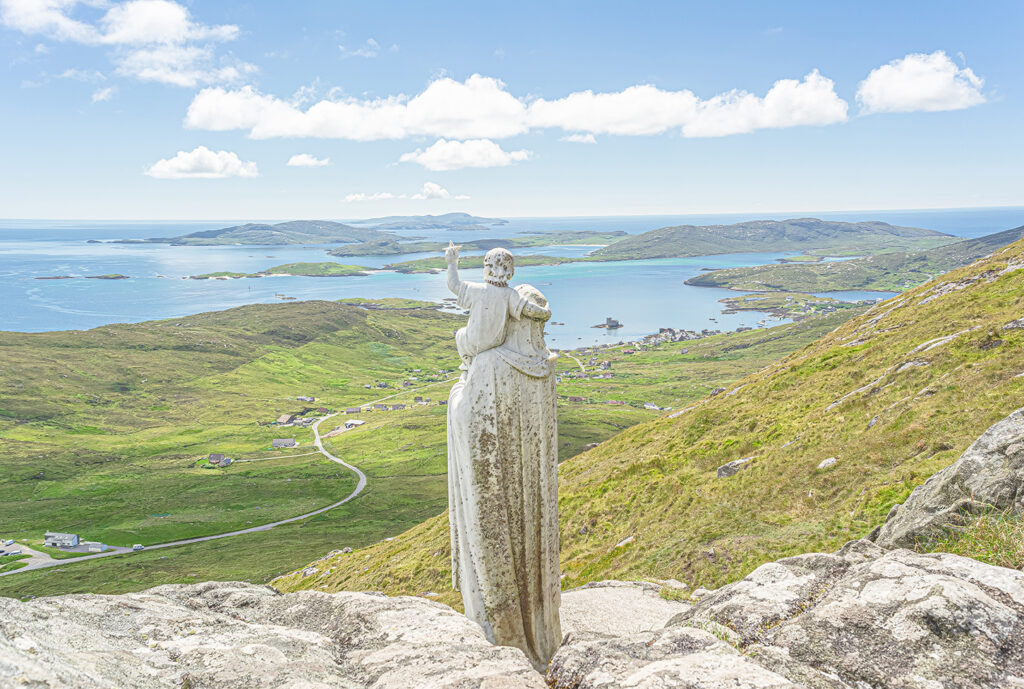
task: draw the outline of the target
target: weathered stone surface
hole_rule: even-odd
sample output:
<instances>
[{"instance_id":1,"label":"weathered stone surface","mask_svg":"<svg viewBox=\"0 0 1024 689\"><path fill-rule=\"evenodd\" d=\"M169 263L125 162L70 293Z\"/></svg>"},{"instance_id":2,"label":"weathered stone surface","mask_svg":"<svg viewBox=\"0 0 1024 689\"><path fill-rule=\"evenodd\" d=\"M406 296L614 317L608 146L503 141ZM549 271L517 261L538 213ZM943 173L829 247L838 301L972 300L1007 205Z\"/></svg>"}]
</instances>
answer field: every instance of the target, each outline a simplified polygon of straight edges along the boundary
<instances>
[{"instance_id":1,"label":"weathered stone surface","mask_svg":"<svg viewBox=\"0 0 1024 689\"><path fill-rule=\"evenodd\" d=\"M412 597L389 598L379 594L302 592L281 595L270 588L238 583L211 583L189 586L163 586L140 593L115 596L76 595L21 602L0 597L0 685L60 688L124 688L308 689L343 688L406 689L410 687L502 689L543 688L545 684L519 649L489 645L479 626L444 605Z\"/></svg>"},{"instance_id":2,"label":"weathered stone surface","mask_svg":"<svg viewBox=\"0 0 1024 689\"><path fill-rule=\"evenodd\" d=\"M934 475L913 491L906 503L891 511L875 540L882 548L911 547L920 542L927 542L942 534L946 528L959 526L968 514L990 509L1022 511L1024 496L1024 409L1019 409L991 427L969 447L957 461Z\"/></svg>"},{"instance_id":3,"label":"weathered stone surface","mask_svg":"<svg viewBox=\"0 0 1024 689\"><path fill-rule=\"evenodd\" d=\"M751 461L754 457L746 457L726 463L718 467L716 473L716 478L723 478L732 476L739 472L743 467Z\"/></svg>"},{"instance_id":4,"label":"weathered stone surface","mask_svg":"<svg viewBox=\"0 0 1024 689\"><path fill-rule=\"evenodd\" d=\"M551 662L547 676L549 684L558 689L796 689L797 685L751 660L707 631L685 627L679 627L621 637L594 635L570 635Z\"/></svg>"},{"instance_id":5,"label":"weathered stone surface","mask_svg":"<svg viewBox=\"0 0 1024 689\"><path fill-rule=\"evenodd\" d=\"M688 608L688 604L664 599L659 593L662 587L642 582L601 581L562 592L560 615L563 634L575 634L585 632L615 635L625 635L645 631L661 629L671 617Z\"/></svg>"},{"instance_id":6,"label":"weathered stone surface","mask_svg":"<svg viewBox=\"0 0 1024 689\"><path fill-rule=\"evenodd\" d=\"M841 577L854 564L868 562L882 555L884 550L864 540L849 543L834 554L811 553L787 558L763 565L742 580L708 593L693 606L681 612L669 622L669 626L684 625L701 627L709 622L719 623L739 634L738 640L746 644L761 641L765 632L774 626L800 613L819 595Z\"/></svg>"},{"instance_id":7,"label":"weathered stone surface","mask_svg":"<svg viewBox=\"0 0 1024 689\"><path fill-rule=\"evenodd\" d=\"M733 630L732 640L763 667L805 686L826 689L892 689L912 687L943 689L999 689L1024 687L1024 573L949 554L921 554L906 550L884 551L865 541L852 542L834 555L803 555L764 565L742 581L721 588L669 622L670 626L721 624Z\"/></svg>"}]
</instances>

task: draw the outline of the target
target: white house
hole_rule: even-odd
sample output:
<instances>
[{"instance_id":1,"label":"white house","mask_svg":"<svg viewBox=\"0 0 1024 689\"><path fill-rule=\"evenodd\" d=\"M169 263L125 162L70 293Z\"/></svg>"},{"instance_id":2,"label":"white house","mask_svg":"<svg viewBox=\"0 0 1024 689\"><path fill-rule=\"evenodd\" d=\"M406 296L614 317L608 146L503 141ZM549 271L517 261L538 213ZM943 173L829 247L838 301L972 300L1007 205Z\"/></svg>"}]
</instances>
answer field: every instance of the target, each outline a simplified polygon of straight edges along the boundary
<instances>
[{"instance_id":1,"label":"white house","mask_svg":"<svg viewBox=\"0 0 1024 689\"><path fill-rule=\"evenodd\" d=\"M75 534L56 532L51 532L47 531L44 536L44 546L64 548L75 547L79 545L79 536Z\"/></svg>"}]
</instances>

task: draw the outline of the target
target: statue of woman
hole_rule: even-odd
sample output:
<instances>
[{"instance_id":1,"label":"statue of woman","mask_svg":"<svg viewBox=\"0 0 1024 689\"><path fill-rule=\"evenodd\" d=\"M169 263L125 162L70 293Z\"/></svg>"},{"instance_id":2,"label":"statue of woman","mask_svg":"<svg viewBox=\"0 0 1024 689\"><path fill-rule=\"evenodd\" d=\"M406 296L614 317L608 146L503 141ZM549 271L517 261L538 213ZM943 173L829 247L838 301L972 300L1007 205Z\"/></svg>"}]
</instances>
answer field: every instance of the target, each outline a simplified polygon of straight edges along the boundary
<instances>
[{"instance_id":1,"label":"statue of woman","mask_svg":"<svg viewBox=\"0 0 1024 689\"><path fill-rule=\"evenodd\" d=\"M480 624L491 642L521 648L538 670L544 670L561 641L559 616L560 588L557 500L557 430L554 359L543 341L543 327L551 314L544 296L532 286L507 287L514 270L512 255L506 249L492 249L484 259L485 284L463 282L458 279L456 246L446 250L449 288L458 296L458 305L470 310L469 323L455 335L464 370L448 399L448 433L449 507L453 584L462 593L466 615Z\"/></svg>"}]
</instances>

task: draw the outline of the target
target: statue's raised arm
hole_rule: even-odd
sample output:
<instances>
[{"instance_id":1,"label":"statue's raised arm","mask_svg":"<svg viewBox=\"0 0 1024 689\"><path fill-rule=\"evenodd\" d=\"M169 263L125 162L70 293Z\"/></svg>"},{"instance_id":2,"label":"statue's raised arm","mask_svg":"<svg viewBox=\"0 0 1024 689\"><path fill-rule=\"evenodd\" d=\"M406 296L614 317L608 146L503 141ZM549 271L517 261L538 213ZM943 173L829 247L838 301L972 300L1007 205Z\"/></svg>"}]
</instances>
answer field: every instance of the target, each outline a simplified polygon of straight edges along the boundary
<instances>
[{"instance_id":1,"label":"statue's raised arm","mask_svg":"<svg viewBox=\"0 0 1024 689\"><path fill-rule=\"evenodd\" d=\"M458 297L462 283L459 278L458 273L458 262L459 258L458 249L460 248L450 241L448 246L445 250L445 259L447 266L447 285L450 291Z\"/></svg>"}]
</instances>

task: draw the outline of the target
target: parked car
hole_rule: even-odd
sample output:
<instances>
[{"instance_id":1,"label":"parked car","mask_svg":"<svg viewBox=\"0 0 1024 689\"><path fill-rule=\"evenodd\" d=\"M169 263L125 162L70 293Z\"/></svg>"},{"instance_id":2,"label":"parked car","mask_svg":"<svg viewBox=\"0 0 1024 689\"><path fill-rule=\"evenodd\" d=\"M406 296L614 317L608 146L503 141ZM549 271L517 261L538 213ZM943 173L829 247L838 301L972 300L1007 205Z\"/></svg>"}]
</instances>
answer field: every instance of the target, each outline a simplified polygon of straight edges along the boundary
<instances>
[{"instance_id":1,"label":"parked car","mask_svg":"<svg viewBox=\"0 0 1024 689\"><path fill-rule=\"evenodd\" d=\"M4 541L3 545L8 546L14 545L15 543L16 542L12 539Z\"/></svg>"},{"instance_id":2,"label":"parked car","mask_svg":"<svg viewBox=\"0 0 1024 689\"><path fill-rule=\"evenodd\" d=\"M132 548L133 551L141 551L145 549L145 546L141 544L134 544Z\"/></svg>"}]
</instances>

